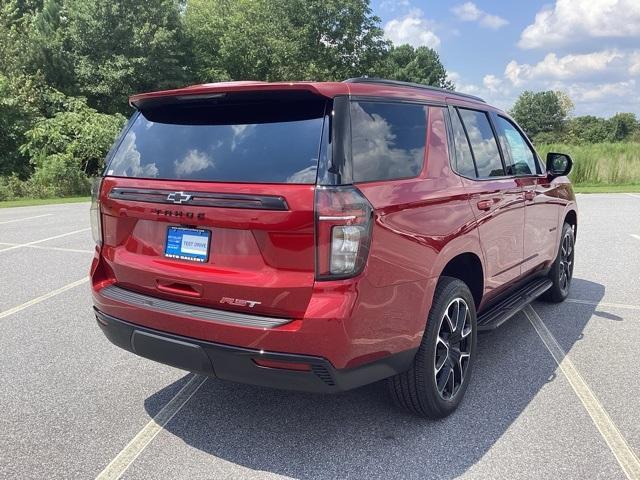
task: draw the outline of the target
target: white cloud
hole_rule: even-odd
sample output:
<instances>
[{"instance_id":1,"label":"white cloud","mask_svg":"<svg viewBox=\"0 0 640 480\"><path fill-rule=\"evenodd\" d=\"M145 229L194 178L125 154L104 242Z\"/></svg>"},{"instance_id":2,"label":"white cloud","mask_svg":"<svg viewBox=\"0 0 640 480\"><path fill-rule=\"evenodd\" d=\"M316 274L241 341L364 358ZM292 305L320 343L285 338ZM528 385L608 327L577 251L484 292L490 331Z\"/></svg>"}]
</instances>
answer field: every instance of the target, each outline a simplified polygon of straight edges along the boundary
<instances>
[{"instance_id":1,"label":"white cloud","mask_svg":"<svg viewBox=\"0 0 640 480\"><path fill-rule=\"evenodd\" d=\"M534 79L569 80L594 80L599 77L610 78L618 76L628 77L628 72L636 68L632 63L632 56L638 54L638 52L631 54L614 50L605 50L603 51L576 55L570 54L559 58L555 53L549 53L538 64L520 64L513 60L508 63L505 70L505 76L515 85L520 85L527 81Z\"/></svg>"},{"instance_id":2,"label":"white cloud","mask_svg":"<svg viewBox=\"0 0 640 480\"><path fill-rule=\"evenodd\" d=\"M461 76L460 74L454 71L448 71L446 79L454 83L456 91L469 94L475 95L479 95L481 92L481 88L471 83L466 82Z\"/></svg>"},{"instance_id":3,"label":"white cloud","mask_svg":"<svg viewBox=\"0 0 640 480\"><path fill-rule=\"evenodd\" d=\"M505 110L510 109L519 95L525 90L541 91L546 90L563 91L568 94L575 104L575 115L591 114L606 117L618 112L640 112L640 50L625 52L614 50L605 50L588 54L559 56L551 53L538 63L532 64L521 64L514 60L508 63L502 75L488 74L483 77L481 85L470 83L455 72L451 72L448 78L456 83L456 90L480 96L490 104ZM634 72L637 78L633 78Z\"/></svg>"},{"instance_id":4,"label":"white cloud","mask_svg":"<svg viewBox=\"0 0 640 480\"><path fill-rule=\"evenodd\" d=\"M636 0L557 0L553 8L545 8L536 15L534 23L526 27L522 33L518 45L525 49L558 47L573 44L584 44L585 39L604 38L636 38L640 36L640 1Z\"/></svg>"},{"instance_id":5,"label":"white cloud","mask_svg":"<svg viewBox=\"0 0 640 480\"><path fill-rule=\"evenodd\" d=\"M241 143L245 138L247 136L253 132L255 128L256 124L242 124L240 125L232 125L231 128L233 133L232 137L231 146L231 150L234 151L239 143Z\"/></svg>"},{"instance_id":6,"label":"white cloud","mask_svg":"<svg viewBox=\"0 0 640 480\"><path fill-rule=\"evenodd\" d=\"M190 149L182 159L174 161L175 171L176 176L180 178L205 169L214 165L213 159L211 158L205 153L196 149Z\"/></svg>"},{"instance_id":7,"label":"white cloud","mask_svg":"<svg viewBox=\"0 0 640 480\"><path fill-rule=\"evenodd\" d=\"M608 101L615 97L621 98L628 97L630 92L636 91L636 81L633 79L624 81L591 85L571 85L567 88L567 92L574 102L587 102ZM631 104L627 108L628 111L633 108ZM638 98L636 95L636 109Z\"/></svg>"},{"instance_id":8,"label":"white cloud","mask_svg":"<svg viewBox=\"0 0 640 480\"><path fill-rule=\"evenodd\" d=\"M640 76L640 51L633 53L630 56L629 74L633 76Z\"/></svg>"},{"instance_id":9,"label":"white cloud","mask_svg":"<svg viewBox=\"0 0 640 480\"><path fill-rule=\"evenodd\" d=\"M137 149L137 134L133 131L129 131L125 136L119 148L110 165L110 172L114 172L113 174L120 176L128 176L144 178L154 178L158 176L159 172L155 162L149 163L143 163L140 153Z\"/></svg>"},{"instance_id":10,"label":"white cloud","mask_svg":"<svg viewBox=\"0 0 640 480\"><path fill-rule=\"evenodd\" d=\"M483 86L492 92L496 92L503 84L503 80L496 76L492 74L488 74L483 77Z\"/></svg>"},{"instance_id":11,"label":"white cloud","mask_svg":"<svg viewBox=\"0 0 640 480\"><path fill-rule=\"evenodd\" d=\"M399 9L406 8L410 6L409 0L382 0L379 5L379 10L385 10L389 12L394 12Z\"/></svg>"},{"instance_id":12,"label":"white cloud","mask_svg":"<svg viewBox=\"0 0 640 480\"><path fill-rule=\"evenodd\" d=\"M466 3L453 7L452 11L460 20L477 22L482 26L493 29L498 29L510 23L505 19L499 16L487 13L480 9L472 2L466 2Z\"/></svg>"},{"instance_id":13,"label":"white cloud","mask_svg":"<svg viewBox=\"0 0 640 480\"><path fill-rule=\"evenodd\" d=\"M384 27L385 36L396 45L408 44L414 47L425 46L432 48L437 48L440 44L440 39L433 31L433 23L425 18L422 11L418 10L413 10L403 17L393 19L386 23Z\"/></svg>"}]
</instances>

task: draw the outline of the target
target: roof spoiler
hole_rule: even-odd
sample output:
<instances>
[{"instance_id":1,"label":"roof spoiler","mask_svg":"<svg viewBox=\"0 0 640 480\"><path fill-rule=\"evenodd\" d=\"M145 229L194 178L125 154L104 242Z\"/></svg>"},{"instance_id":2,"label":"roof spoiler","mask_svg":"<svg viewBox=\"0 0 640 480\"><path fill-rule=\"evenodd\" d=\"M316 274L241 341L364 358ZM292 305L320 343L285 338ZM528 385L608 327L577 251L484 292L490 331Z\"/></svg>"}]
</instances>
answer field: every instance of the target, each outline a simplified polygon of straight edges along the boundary
<instances>
[{"instance_id":1,"label":"roof spoiler","mask_svg":"<svg viewBox=\"0 0 640 480\"><path fill-rule=\"evenodd\" d=\"M199 85L180 89L161 91L134 95L129 98L129 105L138 110L153 108L171 105L176 105L200 102L210 102L214 103L234 100L239 101L259 101L266 98L276 99L280 97L284 99L285 97L303 99L313 97L326 96L311 84L299 83L238 82L219 82L221 83Z\"/></svg>"}]
</instances>

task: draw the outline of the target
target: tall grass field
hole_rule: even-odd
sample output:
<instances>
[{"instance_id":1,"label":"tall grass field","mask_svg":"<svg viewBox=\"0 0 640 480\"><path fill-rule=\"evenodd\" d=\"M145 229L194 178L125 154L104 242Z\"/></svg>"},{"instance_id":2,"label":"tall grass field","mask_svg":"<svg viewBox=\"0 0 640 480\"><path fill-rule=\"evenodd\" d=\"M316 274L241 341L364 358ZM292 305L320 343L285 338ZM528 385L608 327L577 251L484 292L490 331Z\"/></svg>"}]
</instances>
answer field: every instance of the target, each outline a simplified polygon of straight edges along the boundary
<instances>
[{"instance_id":1,"label":"tall grass field","mask_svg":"<svg viewBox=\"0 0 640 480\"><path fill-rule=\"evenodd\" d=\"M624 143L605 143L574 145L566 144L542 144L536 145L536 149L544 161L548 152L568 153L573 161L573 167L570 178L575 185L629 185L640 184L640 143Z\"/></svg>"}]
</instances>

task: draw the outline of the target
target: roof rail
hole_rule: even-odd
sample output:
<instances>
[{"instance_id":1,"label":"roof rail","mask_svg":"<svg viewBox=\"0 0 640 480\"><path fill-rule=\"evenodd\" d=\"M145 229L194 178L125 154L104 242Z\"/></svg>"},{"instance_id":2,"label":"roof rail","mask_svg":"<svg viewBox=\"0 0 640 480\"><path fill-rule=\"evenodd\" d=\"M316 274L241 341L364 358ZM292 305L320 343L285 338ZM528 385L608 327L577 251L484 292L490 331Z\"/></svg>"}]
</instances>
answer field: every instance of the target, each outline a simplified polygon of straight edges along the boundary
<instances>
[{"instance_id":1,"label":"roof rail","mask_svg":"<svg viewBox=\"0 0 640 480\"><path fill-rule=\"evenodd\" d=\"M474 95L462 93L433 86L409 82L371 77L357 77L344 80L343 83L367 83L389 85L403 87L415 88L434 91L467 98L484 103L487 102L483 99Z\"/></svg>"}]
</instances>

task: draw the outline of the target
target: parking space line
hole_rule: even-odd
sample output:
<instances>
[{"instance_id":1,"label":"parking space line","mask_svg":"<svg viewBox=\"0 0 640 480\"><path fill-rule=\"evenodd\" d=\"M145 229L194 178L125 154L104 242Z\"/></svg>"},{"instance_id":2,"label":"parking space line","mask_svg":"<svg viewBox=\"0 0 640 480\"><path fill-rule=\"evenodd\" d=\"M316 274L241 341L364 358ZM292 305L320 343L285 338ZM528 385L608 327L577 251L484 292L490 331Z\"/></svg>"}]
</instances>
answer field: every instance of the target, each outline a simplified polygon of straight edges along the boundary
<instances>
[{"instance_id":1,"label":"parking space line","mask_svg":"<svg viewBox=\"0 0 640 480\"><path fill-rule=\"evenodd\" d=\"M147 424L125 447L96 478L96 480L112 480L119 479L121 476L142 452L146 447L168 423L185 405L206 381L208 377L200 375L194 375L180 390Z\"/></svg>"},{"instance_id":2,"label":"parking space line","mask_svg":"<svg viewBox=\"0 0 640 480\"><path fill-rule=\"evenodd\" d=\"M34 216L21 218L4 221L0 221L0 225L5 224L23 221L50 216L54 215L52 214L41 214L43 215L38 215Z\"/></svg>"},{"instance_id":3,"label":"parking space line","mask_svg":"<svg viewBox=\"0 0 640 480\"><path fill-rule=\"evenodd\" d=\"M630 234L632 237L638 239L636 240L640 240L640 235L632 234Z\"/></svg>"},{"instance_id":4,"label":"parking space line","mask_svg":"<svg viewBox=\"0 0 640 480\"><path fill-rule=\"evenodd\" d=\"M94 253L94 250L89 250L77 249L62 247L55 247L36 245L26 245L25 248L28 248L44 250L49 250L69 252L82 253ZM21 244L14 243L0 242L0 246L16 246Z\"/></svg>"},{"instance_id":5,"label":"parking space line","mask_svg":"<svg viewBox=\"0 0 640 480\"><path fill-rule=\"evenodd\" d=\"M640 462L604 408L574 365L532 306L528 305L523 311L537 333L567 379L573 390L581 402L605 441L611 450L628 479L640 480Z\"/></svg>"},{"instance_id":6,"label":"parking space line","mask_svg":"<svg viewBox=\"0 0 640 480\"><path fill-rule=\"evenodd\" d=\"M600 306L605 307L627 309L640 310L640 306L635 305L614 303L603 302L599 302L586 300L567 298L565 302L588 305L593 306Z\"/></svg>"},{"instance_id":7,"label":"parking space line","mask_svg":"<svg viewBox=\"0 0 640 480\"><path fill-rule=\"evenodd\" d=\"M625 194L627 195L635 198L639 198L640 200L640 194L628 193Z\"/></svg>"},{"instance_id":8,"label":"parking space line","mask_svg":"<svg viewBox=\"0 0 640 480\"><path fill-rule=\"evenodd\" d=\"M22 244L19 244L0 250L0 253L37 244L48 241L79 233L84 232L90 230L90 228L85 228L54 236L43 239L30 242Z\"/></svg>"},{"instance_id":9,"label":"parking space line","mask_svg":"<svg viewBox=\"0 0 640 480\"><path fill-rule=\"evenodd\" d=\"M80 280L71 283L55 290L51 291L46 294L42 295L22 304L5 311L0 312L0 319L1 319L25 309L57 295L73 288L84 283L88 282L89 278L87 277Z\"/></svg>"}]
</instances>

